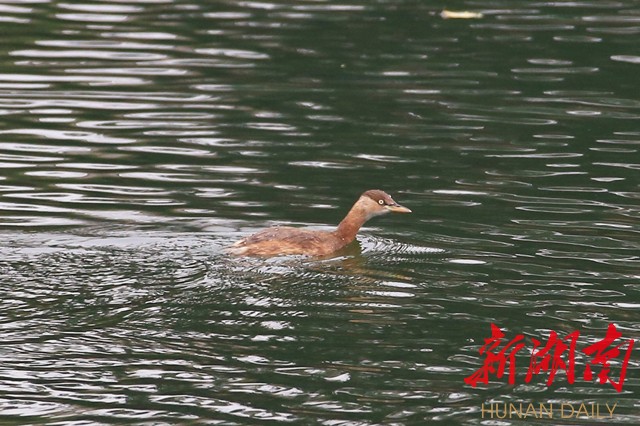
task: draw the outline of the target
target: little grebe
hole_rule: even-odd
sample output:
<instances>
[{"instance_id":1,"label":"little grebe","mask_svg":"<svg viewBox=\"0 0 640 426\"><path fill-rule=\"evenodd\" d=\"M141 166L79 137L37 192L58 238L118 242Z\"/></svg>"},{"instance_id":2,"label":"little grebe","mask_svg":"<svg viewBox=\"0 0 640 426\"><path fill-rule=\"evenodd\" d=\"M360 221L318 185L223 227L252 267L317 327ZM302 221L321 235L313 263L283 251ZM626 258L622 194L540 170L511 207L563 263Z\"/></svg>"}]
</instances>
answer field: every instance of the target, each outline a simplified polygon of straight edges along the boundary
<instances>
[{"instance_id":1,"label":"little grebe","mask_svg":"<svg viewBox=\"0 0 640 426\"><path fill-rule=\"evenodd\" d=\"M334 232L302 229L284 226L264 229L235 243L230 249L232 254L251 256L302 255L321 256L330 254L344 247L354 240L359 229L370 218L390 212L405 213L410 213L411 210L398 204L387 194L380 190L368 190L362 194L346 216L340 223Z\"/></svg>"}]
</instances>

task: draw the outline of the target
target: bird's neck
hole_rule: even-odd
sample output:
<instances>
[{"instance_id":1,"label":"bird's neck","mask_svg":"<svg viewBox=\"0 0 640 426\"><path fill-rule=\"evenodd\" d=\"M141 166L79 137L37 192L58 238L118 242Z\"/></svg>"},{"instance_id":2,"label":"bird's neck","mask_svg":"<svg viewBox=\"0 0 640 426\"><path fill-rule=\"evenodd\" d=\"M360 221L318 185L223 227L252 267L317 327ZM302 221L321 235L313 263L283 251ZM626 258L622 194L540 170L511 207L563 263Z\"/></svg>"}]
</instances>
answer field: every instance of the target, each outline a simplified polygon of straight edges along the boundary
<instances>
[{"instance_id":1,"label":"bird's neck","mask_svg":"<svg viewBox=\"0 0 640 426\"><path fill-rule=\"evenodd\" d=\"M338 226L335 232L339 238L343 241L345 245L353 241L361 227L370 217L365 208L364 203L360 200L358 200Z\"/></svg>"}]
</instances>

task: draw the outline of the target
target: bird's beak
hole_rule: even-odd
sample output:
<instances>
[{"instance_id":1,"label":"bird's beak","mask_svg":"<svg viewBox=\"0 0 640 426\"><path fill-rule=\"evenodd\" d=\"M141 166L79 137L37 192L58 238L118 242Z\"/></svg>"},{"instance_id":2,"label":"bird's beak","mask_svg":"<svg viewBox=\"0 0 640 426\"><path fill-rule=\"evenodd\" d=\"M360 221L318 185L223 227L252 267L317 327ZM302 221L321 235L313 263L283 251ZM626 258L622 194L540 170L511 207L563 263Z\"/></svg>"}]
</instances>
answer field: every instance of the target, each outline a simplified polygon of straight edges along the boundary
<instances>
[{"instance_id":1,"label":"bird's beak","mask_svg":"<svg viewBox=\"0 0 640 426\"><path fill-rule=\"evenodd\" d=\"M409 209L405 207L398 204L395 204L391 205L387 205L386 208L390 211L396 213L409 213L413 212Z\"/></svg>"}]
</instances>

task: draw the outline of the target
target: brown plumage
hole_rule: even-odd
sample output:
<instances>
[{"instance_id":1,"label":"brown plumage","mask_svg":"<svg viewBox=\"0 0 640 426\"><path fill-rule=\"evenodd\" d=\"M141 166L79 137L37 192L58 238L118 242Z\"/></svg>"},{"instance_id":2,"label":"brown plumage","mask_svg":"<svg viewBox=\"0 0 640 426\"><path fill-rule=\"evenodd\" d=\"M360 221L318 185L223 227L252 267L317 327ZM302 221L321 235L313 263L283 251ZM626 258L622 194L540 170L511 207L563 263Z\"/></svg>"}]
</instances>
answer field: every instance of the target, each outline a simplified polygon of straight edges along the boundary
<instances>
[{"instance_id":1,"label":"brown plumage","mask_svg":"<svg viewBox=\"0 0 640 426\"><path fill-rule=\"evenodd\" d=\"M380 190L368 190L360 196L347 215L340 223L335 231L323 231L303 229L285 226L268 228L258 232L235 243L229 250L233 254L251 256L302 255L319 256L328 255L341 249L354 240L359 229L366 221L373 217L390 212L408 213L412 211L407 208L399 205L388 194Z\"/></svg>"}]
</instances>

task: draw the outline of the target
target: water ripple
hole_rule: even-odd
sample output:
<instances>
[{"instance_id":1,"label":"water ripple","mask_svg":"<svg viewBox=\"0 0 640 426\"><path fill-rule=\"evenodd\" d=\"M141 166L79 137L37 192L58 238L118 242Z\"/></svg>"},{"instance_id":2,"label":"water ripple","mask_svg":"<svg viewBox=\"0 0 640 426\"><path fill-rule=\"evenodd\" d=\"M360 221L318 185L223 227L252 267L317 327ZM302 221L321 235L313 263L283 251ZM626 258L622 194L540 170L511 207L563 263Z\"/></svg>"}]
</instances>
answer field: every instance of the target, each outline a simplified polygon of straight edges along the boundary
<instances>
[{"instance_id":1,"label":"water ripple","mask_svg":"<svg viewBox=\"0 0 640 426\"><path fill-rule=\"evenodd\" d=\"M423 424L435 420L461 423L480 422L479 405L485 400L602 400L615 396L621 411L615 422L637 424L637 383L629 379L622 394L596 384L493 383L485 389L467 387L462 380L478 367L478 350L493 321L510 332L543 339L552 328L560 333L580 329L585 340L598 339L612 322L629 338L638 339L639 192L637 185L640 102L635 95L639 15L634 4L618 1L499 4L491 1L473 5L484 17L473 20L442 20L433 5L396 2L318 2L254 1L178 4L165 0L118 3L48 3L39 0L0 5L0 20L5 28L3 71L0 75L0 164L0 338L0 410L7 422L80 422L253 423L263 421L334 424ZM242 259L222 254L233 241L270 223L336 224L360 192L372 186L387 189L414 214L373 219L361 232L356 243L331 258ZM629 378L637 377L640 364L631 357Z\"/></svg>"},{"instance_id":2,"label":"water ripple","mask_svg":"<svg viewBox=\"0 0 640 426\"><path fill-rule=\"evenodd\" d=\"M0 134L7 134L30 135L39 136L47 139L64 140L73 140L97 144L123 144L134 143L135 139L110 137L102 134L90 132L86 132L74 130L66 131L60 131L48 129L14 129L10 130L4 130L0 131Z\"/></svg>"}]
</instances>

